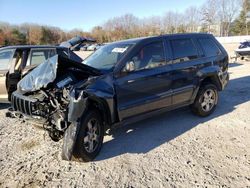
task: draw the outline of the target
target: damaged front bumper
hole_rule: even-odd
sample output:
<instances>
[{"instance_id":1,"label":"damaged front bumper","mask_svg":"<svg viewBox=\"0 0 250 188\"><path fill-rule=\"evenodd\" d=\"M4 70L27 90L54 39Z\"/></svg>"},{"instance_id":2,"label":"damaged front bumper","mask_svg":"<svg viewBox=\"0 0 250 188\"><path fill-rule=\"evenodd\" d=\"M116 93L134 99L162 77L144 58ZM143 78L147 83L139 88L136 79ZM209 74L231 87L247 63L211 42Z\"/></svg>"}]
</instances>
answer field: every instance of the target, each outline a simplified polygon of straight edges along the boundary
<instances>
[{"instance_id":1,"label":"damaged front bumper","mask_svg":"<svg viewBox=\"0 0 250 188\"><path fill-rule=\"evenodd\" d=\"M11 97L11 103L14 111L20 112L21 113L27 116L31 116L33 118L38 118L39 114L35 113L37 112L37 104L38 100L36 99L30 98L18 93L19 92L14 92Z\"/></svg>"}]
</instances>

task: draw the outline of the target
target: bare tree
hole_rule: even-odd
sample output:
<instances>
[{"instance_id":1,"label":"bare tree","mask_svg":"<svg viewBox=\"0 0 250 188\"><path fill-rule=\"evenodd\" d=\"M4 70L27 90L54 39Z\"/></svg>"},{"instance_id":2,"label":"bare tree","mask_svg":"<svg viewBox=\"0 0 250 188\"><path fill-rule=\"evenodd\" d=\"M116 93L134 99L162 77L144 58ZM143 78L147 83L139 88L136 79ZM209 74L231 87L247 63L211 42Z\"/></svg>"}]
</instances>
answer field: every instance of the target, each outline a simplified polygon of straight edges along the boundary
<instances>
[{"instance_id":1,"label":"bare tree","mask_svg":"<svg viewBox=\"0 0 250 188\"><path fill-rule=\"evenodd\" d=\"M41 27L40 26L36 26L34 27L30 27L28 33L28 38L29 44L39 44L41 39L42 31Z\"/></svg>"},{"instance_id":2,"label":"bare tree","mask_svg":"<svg viewBox=\"0 0 250 188\"><path fill-rule=\"evenodd\" d=\"M101 26L96 26L92 29L91 33L94 39L95 38L98 42L103 43L108 41L106 35L106 31L104 30L103 29Z\"/></svg>"},{"instance_id":3,"label":"bare tree","mask_svg":"<svg viewBox=\"0 0 250 188\"><path fill-rule=\"evenodd\" d=\"M229 35L229 31L231 24L233 21L237 13L239 12L240 8L241 1L239 0L217 0L218 10L218 14L220 22L220 35L223 36L227 36Z\"/></svg>"},{"instance_id":4,"label":"bare tree","mask_svg":"<svg viewBox=\"0 0 250 188\"><path fill-rule=\"evenodd\" d=\"M216 1L218 0L207 0L203 5L201 9L202 20L204 25L206 28L208 33L212 33L213 32L212 25L214 25L218 22L217 17L218 10L217 6L218 6Z\"/></svg>"},{"instance_id":5,"label":"bare tree","mask_svg":"<svg viewBox=\"0 0 250 188\"><path fill-rule=\"evenodd\" d=\"M161 19L160 17L152 16L153 17L145 18L142 20L143 25L142 23L142 27L141 29L145 32L142 32L148 36L159 35L161 34Z\"/></svg>"},{"instance_id":6,"label":"bare tree","mask_svg":"<svg viewBox=\"0 0 250 188\"><path fill-rule=\"evenodd\" d=\"M167 12L163 18L163 29L165 33L171 33L169 34L175 33L177 32L178 20L178 13L177 13L170 11L168 12Z\"/></svg>"},{"instance_id":7,"label":"bare tree","mask_svg":"<svg viewBox=\"0 0 250 188\"><path fill-rule=\"evenodd\" d=\"M198 32L198 26L200 25L201 21L201 15L198 9L196 9L198 8L193 6L188 8L187 8L184 14L185 16L187 31L190 32Z\"/></svg>"}]
</instances>

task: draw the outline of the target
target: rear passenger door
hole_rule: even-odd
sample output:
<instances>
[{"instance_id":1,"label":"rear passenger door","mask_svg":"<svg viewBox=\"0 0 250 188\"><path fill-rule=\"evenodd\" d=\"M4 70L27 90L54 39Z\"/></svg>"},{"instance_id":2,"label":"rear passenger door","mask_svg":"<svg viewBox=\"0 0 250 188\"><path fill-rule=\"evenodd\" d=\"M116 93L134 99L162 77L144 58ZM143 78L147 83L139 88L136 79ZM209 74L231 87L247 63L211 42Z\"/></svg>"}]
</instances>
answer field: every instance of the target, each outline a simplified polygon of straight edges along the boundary
<instances>
[{"instance_id":1,"label":"rear passenger door","mask_svg":"<svg viewBox=\"0 0 250 188\"><path fill-rule=\"evenodd\" d=\"M199 56L199 52L196 46L196 42L194 39L187 37L182 36L184 37L176 36L178 37L173 37L169 38L169 43L172 53L172 66L173 70L171 75L173 80L172 87L173 96L172 97L172 104L174 105L178 105L188 103L191 101L194 91L198 81L196 77L197 67L200 63Z\"/></svg>"}]
</instances>

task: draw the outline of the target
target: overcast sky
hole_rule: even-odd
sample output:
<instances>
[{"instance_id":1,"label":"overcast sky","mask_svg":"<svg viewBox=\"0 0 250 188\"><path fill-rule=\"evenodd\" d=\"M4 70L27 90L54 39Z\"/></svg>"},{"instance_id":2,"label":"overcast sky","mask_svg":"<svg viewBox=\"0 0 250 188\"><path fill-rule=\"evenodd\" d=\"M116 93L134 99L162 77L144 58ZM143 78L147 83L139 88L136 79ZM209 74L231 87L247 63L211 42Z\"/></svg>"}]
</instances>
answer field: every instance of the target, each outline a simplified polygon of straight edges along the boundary
<instances>
[{"instance_id":1,"label":"overcast sky","mask_svg":"<svg viewBox=\"0 0 250 188\"><path fill-rule=\"evenodd\" d=\"M81 0L0 0L0 21L7 22L12 24L29 23L34 23L59 27L65 30L70 30L76 28L80 28L88 32L93 26L100 25L108 19L116 16L120 16L127 13L131 13L140 18L152 16L162 16L166 12L170 10L180 12L191 6L199 6L206 0L121 0L87 0L89 1Z\"/></svg>"}]
</instances>

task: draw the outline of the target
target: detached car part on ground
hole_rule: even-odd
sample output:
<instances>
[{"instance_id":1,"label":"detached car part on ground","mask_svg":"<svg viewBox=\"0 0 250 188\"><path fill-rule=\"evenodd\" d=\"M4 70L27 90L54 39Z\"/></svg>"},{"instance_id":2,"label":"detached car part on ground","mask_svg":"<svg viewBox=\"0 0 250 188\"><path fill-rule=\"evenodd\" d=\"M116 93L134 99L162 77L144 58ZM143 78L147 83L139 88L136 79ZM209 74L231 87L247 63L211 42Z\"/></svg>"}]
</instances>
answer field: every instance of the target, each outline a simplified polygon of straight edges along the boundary
<instances>
[{"instance_id":1,"label":"detached car part on ground","mask_svg":"<svg viewBox=\"0 0 250 188\"><path fill-rule=\"evenodd\" d=\"M83 161L91 161L96 157L102 146L104 134L106 130L121 124L125 124L137 121L159 113L190 105L193 112L201 116L208 116L215 110L219 97L218 92L224 89L229 79L228 72L228 54L212 35L204 34L181 34L134 39L112 43L101 48L88 58L81 64L59 56L55 56L37 67L19 82L17 91L13 93L11 99L14 112L21 113L25 116L42 121L45 128L53 140L57 141L63 138L63 144L62 159L71 160L73 155L75 159Z\"/></svg>"}]
</instances>

